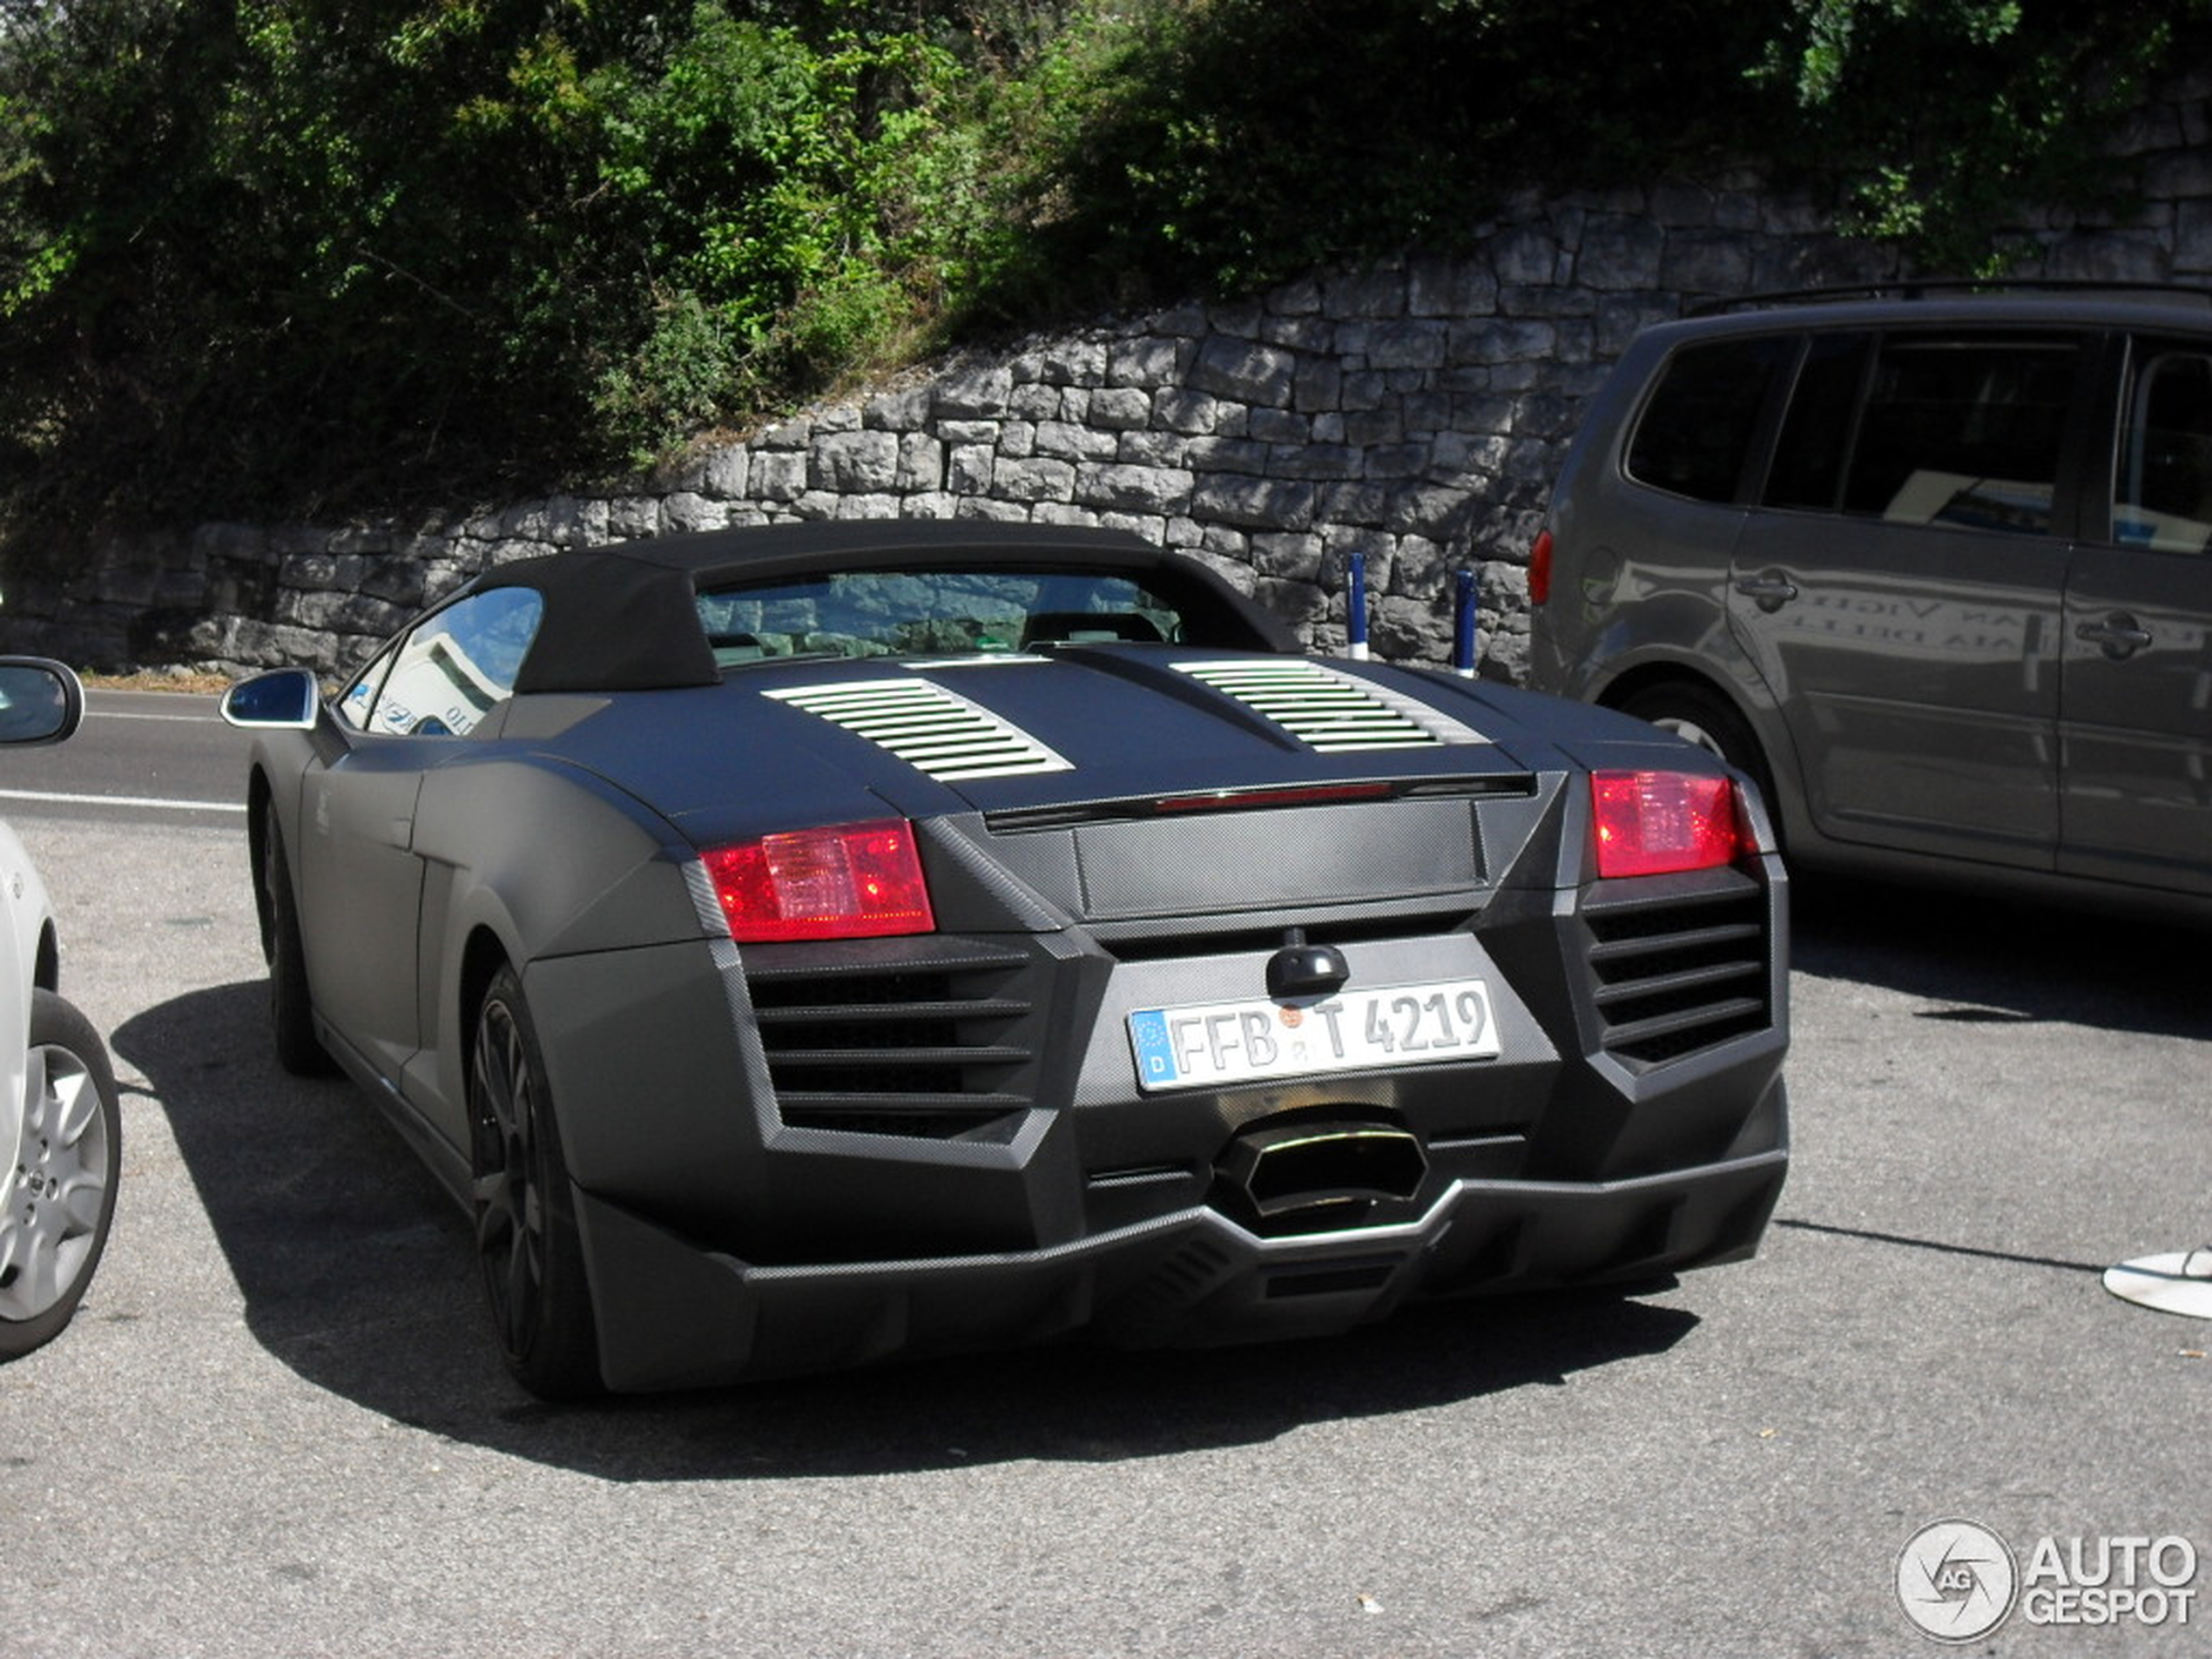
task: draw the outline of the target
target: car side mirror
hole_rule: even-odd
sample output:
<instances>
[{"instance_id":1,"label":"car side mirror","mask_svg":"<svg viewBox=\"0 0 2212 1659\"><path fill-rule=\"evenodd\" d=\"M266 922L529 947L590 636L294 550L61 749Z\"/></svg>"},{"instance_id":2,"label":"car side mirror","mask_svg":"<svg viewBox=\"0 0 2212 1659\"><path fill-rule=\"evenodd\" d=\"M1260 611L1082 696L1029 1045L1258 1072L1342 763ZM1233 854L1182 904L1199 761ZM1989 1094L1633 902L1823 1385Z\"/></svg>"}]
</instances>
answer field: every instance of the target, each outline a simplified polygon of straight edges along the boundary
<instances>
[{"instance_id":1,"label":"car side mirror","mask_svg":"<svg viewBox=\"0 0 2212 1659\"><path fill-rule=\"evenodd\" d=\"M268 671L232 685L223 695L219 710L225 721L243 728L308 730L317 724L320 705L320 689L314 673L305 669L287 668Z\"/></svg>"},{"instance_id":2,"label":"car side mirror","mask_svg":"<svg viewBox=\"0 0 2212 1659\"><path fill-rule=\"evenodd\" d=\"M23 745L58 743L72 734L81 721L84 705L83 688L75 672L57 661L40 658L0 657L0 744Z\"/></svg>"}]
</instances>

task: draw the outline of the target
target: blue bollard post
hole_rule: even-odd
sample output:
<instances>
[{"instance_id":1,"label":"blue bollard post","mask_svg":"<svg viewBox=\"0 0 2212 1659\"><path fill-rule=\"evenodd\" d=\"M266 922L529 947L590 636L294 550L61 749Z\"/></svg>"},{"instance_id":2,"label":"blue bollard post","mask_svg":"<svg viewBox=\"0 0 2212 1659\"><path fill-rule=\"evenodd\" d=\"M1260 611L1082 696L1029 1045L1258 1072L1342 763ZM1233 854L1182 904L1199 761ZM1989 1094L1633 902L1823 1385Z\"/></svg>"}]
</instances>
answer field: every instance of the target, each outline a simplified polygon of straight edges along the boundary
<instances>
[{"instance_id":1,"label":"blue bollard post","mask_svg":"<svg viewBox=\"0 0 2212 1659\"><path fill-rule=\"evenodd\" d=\"M1476 677L1476 653L1478 617L1477 571L1470 567L1460 570L1455 575L1456 601L1454 648L1452 665L1454 672L1464 678Z\"/></svg>"},{"instance_id":2,"label":"blue bollard post","mask_svg":"<svg viewBox=\"0 0 2212 1659\"><path fill-rule=\"evenodd\" d=\"M1353 661L1365 661L1369 657L1367 604L1365 556L1355 551L1347 557L1347 655Z\"/></svg>"}]
</instances>

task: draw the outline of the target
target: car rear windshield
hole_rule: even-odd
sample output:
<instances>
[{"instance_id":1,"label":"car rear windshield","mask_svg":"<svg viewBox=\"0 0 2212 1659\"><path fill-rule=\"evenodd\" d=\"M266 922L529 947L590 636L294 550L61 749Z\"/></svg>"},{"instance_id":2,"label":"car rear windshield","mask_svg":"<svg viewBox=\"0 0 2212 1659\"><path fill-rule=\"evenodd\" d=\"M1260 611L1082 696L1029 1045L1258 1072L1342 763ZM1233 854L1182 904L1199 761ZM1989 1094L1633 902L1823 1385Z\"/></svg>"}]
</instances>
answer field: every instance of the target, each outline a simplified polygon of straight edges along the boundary
<instances>
[{"instance_id":1,"label":"car rear windshield","mask_svg":"<svg viewBox=\"0 0 2212 1659\"><path fill-rule=\"evenodd\" d=\"M1008 653L1062 643L1185 643L1185 617L1171 600L1127 577L1089 571L1010 571L1000 569L985 571L949 570L875 570L833 574L765 584L725 587L698 593L698 613L718 664L725 669L764 660Z\"/></svg>"}]
</instances>

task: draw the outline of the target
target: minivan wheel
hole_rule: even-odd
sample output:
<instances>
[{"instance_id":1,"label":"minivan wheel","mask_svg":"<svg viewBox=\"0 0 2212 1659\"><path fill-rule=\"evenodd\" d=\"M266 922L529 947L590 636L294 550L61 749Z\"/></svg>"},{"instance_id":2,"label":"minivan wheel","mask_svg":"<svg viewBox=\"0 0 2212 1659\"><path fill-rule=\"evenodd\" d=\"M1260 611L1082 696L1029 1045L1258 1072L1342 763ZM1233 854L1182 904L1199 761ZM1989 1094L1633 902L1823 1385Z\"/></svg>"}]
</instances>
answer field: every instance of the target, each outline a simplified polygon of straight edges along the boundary
<instances>
[{"instance_id":1,"label":"minivan wheel","mask_svg":"<svg viewBox=\"0 0 2212 1659\"><path fill-rule=\"evenodd\" d=\"M1650 686L1632 694L1618 705L1620 711L1676 734L1716 756L1750 776L1773 815L1771 774L1757 738L1736 709L1718 695L1696 685L1672 683Z\"/></svg>"}]
</instances>

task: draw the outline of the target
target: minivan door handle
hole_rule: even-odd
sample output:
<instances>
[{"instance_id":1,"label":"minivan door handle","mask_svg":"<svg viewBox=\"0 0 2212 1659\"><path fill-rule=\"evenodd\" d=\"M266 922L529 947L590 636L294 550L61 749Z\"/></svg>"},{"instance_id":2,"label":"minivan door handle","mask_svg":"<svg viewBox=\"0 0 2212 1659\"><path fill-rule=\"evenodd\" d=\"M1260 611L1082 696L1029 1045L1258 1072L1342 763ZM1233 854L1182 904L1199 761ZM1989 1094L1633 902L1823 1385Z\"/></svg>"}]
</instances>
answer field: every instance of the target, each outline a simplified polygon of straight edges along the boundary
<instances>
[{"instance_id":1,"label":"minivan door handle","mask_svg":"<svg viewBox=\"0 0 2212 1659\"><path fill-rule=\"evenodd\" d=\"M1753 601L1762 610L1772 612L1798 597L1798 588L1782 571L1769 570L1754 576L1737 578L1733 584L1737 592Z\"/></svg>"},{"instance_id":2,"label":"minivan door handle","mask_svg":"<svg viewBox=\"0 0 2212 1659\"><path fill-rule=\"evenodd\" d=\"M2130 614L2115 611L2098 622L2084 623L2077 626L2076 637L2100 646L2107 658L2121 661L2152 645L2155 637L2141 626Z\"/></svg>"}]
</instances>

